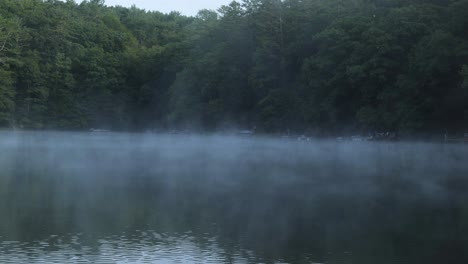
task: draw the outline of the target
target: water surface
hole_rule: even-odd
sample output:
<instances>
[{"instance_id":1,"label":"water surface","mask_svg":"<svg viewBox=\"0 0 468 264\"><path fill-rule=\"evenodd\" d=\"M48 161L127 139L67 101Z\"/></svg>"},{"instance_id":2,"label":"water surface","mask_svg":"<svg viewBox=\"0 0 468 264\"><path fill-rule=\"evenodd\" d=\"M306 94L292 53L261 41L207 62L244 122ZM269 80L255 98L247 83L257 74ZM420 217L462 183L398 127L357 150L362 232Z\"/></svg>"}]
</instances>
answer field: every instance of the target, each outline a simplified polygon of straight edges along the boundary
<instances>
[{"instance_id":1,"label":"water surface","mask_svg":"<svg viewBox=\"0 0 468 264\"><path fill-rule=\"evenodd\" d=\"M288 140L215 136L157 135L105 133L0 132L0 263L334 263L338 264L361 263L468 263L468 145L450 145L415 143L362 143L322 141L298 142Z\"/></svg>"}]
</instances>

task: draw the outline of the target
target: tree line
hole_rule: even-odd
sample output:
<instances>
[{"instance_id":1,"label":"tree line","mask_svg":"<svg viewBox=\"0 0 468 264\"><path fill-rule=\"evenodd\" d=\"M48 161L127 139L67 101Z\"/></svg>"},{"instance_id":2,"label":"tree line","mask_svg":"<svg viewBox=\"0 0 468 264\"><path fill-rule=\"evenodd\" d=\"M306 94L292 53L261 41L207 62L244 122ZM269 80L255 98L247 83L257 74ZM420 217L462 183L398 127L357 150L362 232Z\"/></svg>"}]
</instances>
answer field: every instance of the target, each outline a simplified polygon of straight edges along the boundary
<instances>
[{"instance_id":1,"label":"tree line","mask_svg":"<svg viewBox=\"0 0 468 264\"><path fill-rule=\"evenodd\" d=\"M444 131L465 131L468 127L468 0L249 0L235 1L216 10L201 10L196 17L188 17L176 12L166 14L146 11L138 8L108 7L103 0L91 0L78 3L72 0L1 0L0 5L0 126L27 129L56 129L77 130L95 128L118 130L176 129L213 130L243 128L272 133L296 131L319 135L376 131L397 131L403 133L438 133Z\"/></svg>"}]
</instances>

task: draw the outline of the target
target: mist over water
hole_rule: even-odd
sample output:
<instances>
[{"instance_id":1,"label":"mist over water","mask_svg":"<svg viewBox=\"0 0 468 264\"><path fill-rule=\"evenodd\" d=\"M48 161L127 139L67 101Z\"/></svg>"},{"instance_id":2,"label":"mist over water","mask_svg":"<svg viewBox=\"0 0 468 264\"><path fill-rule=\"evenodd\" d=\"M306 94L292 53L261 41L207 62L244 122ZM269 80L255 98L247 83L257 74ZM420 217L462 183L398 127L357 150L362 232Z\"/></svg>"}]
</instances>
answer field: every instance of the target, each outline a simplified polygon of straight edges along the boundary
<instances>
[{"instance_id":1,"label":"mist over water","mask_svg":"<svg viewBox=\"0 0 468 264\"><path fill-rule=\"evenodd\" d=\"M441 263L467 263L468 257L468 145L452 145L417 143L380 143L317 141L309 142L253 137L98 133L16 132L0 132L0 263L171 263Z\"/></svg>"}]
</instances>

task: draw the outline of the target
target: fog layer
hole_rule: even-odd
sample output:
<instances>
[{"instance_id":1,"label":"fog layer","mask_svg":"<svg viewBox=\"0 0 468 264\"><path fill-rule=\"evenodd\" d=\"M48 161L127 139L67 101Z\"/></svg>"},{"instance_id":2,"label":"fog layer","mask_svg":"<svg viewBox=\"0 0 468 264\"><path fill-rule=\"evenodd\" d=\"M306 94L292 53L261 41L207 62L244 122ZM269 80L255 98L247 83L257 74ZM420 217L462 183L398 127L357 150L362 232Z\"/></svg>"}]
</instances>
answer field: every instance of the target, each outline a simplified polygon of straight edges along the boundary
<instances>
[{"instance_id":1,"label":"fog layer","mask_svg":"<svg viewBox=\"0 0 468 264\"><path fill-rule=\"evenodd\" d=\"M468 148L464 145L316 141L306 142L268 138L247 138L227 136L204 136L100 133L55 133L1 132L0 137L0 260L15 259L32 263L47 260L105 261L107 256L113 260L134 263L158 262L211 263L311 263L462 263L468 260L468 181Z\"/></svg>"}]
</instances>

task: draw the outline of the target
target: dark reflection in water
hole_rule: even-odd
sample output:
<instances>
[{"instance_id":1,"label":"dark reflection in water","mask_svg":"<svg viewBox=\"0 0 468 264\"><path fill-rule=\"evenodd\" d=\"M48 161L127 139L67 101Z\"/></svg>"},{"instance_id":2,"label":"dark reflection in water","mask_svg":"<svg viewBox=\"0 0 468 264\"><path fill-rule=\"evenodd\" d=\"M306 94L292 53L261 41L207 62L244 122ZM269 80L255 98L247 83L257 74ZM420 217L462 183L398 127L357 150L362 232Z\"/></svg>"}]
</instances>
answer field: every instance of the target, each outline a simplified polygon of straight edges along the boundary
<instances>
[{"instance_id":1,"label":"dark reflection in water","mask_svg":"<svg viewBox=\"0 0 468 264\"><path fill-rule=\"evenodd\" d=\"M183 136L127 134L29 133L1 132L0 140L0 263L279 263L468 263L468 146L459 145L304 142L212 136Z\"/></svg>"}]
</instances>

